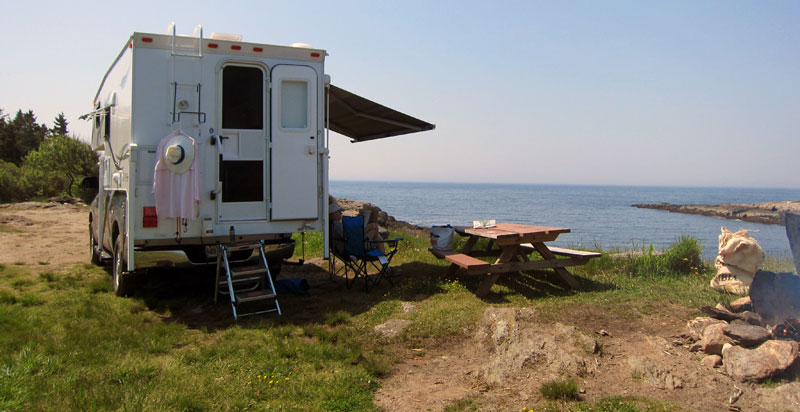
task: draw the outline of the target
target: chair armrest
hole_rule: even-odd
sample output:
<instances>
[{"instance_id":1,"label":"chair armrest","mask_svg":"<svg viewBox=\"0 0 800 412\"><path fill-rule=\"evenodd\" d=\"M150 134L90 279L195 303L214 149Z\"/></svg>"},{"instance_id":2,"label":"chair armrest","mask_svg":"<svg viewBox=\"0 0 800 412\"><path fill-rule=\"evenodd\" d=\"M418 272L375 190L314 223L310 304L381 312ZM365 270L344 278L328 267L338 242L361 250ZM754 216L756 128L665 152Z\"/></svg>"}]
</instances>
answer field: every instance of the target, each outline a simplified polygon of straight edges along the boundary
<instances>
[{"instance_id":1,"label":"chair armrest","mask_svg":"<svg viewBox=\"0 0 800 412\"><path fill-rule=\"evenodd\" d=\"M367 240L368 243L391 243L398 242L403 240L403 238L395 238L397 239L378 240Z\"/></svg>"}]
</instances>

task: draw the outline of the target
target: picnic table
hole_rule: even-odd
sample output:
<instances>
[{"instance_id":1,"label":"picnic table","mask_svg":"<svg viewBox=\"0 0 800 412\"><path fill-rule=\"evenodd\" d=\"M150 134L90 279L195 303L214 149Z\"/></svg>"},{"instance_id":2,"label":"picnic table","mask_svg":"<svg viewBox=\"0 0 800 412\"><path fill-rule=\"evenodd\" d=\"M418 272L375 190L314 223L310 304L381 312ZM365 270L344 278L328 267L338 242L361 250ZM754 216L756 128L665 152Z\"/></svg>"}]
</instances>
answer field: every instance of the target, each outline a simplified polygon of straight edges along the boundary
<instances>
[{"instance_id":1,"label":"picnic table","mask_svg":"<svg viewBox=\"0 0 800 412\"><path fill-rule=\"evenodd\" d=\"M581 285L565 267L586 264L591 258L600 257L600 253L560 248L546 245L546 242L554 241L560 234L570 232L569 228L546 227L507 223L498 223L495 227L482 228L456 227L456 231L459 235L469 237L461 251L429 249L436 257L452 262L447 273L451 277L460 268L471 274L489 275L479 286L476 295L482 296L488 293L491 287L503 273L518 272L546 269L553 269L566 283L570 288L577 289ZM488 247L475 249L478 239L489 239ZM491 263L480 259L480 257L496 257L495 263ZM535 252L540 256L542 260L531 260L530 256Z\"/></svg>"}]
</instances>

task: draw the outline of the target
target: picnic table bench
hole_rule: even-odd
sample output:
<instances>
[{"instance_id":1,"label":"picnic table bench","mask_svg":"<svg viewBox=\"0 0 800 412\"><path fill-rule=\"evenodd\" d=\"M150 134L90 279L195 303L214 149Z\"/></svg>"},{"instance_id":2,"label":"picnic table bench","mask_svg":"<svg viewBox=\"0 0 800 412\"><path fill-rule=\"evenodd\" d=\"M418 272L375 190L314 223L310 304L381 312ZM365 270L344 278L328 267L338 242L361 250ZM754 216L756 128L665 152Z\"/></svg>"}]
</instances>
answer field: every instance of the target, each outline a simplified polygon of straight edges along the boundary
<instances>
[{"instance_id":1,"label":"picnic table bench","mask_svg":"<svg viewBox=\"0 0 800 412\"><path fill-rule=\"evenodd\" d=\"M499 223L495 227L483 228L456 227L456 231L459 235L469 237L461 251L429 249L437 258L444 259L452 264L448 269L448 275L453 275L460 268L470 274L484 274L489 276L479 285L476 295L484 296L502 273L523 272L544 269L553 269L567 284L570 288L577 289L580 285L565 267L585 264L591 259L602 255L599 253L547 246L545 242L554 241L561 233L569 233L571 229L504 223ZM474 249L480 238L490 239L487 247L482 249ZM541 256L543 260L532 260L528 257L535 252ZM496 261L492 263L479 259L481 257L496 257Z\"/></svg>"}]
</instances>

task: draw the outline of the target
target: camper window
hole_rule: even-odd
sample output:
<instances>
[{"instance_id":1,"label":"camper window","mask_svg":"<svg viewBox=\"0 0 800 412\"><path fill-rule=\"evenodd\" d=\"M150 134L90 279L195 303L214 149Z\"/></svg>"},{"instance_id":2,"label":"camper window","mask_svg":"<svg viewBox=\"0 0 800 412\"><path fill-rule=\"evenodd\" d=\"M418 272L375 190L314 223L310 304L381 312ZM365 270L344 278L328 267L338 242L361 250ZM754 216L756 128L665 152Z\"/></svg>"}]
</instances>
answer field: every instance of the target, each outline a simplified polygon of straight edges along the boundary
<instances>
[{"instance_id":1,"label":"camper window","mask_svg":"<svg viewBox=\"0 0 800 412\"><path fill-rule=\"evenodd\" d=\"M223 70L222 113L222 129L263 129L263 94L264 76L262 70L256 67L226 66Z\"/></svg>"},{"instance_id":2,"label":"camper window","mask_svg":"<svg viewBox=\"0 0 800 412\"><path fill-rule=\"evenodd\" d=\"M304 81L281 81L281 127L285 129L289 128L294 129L305 129L309 126L307 117L308 111L308 83Z\"/></svg>"},{"instance_id":3,"label":"camper window","mask_svg":"<svg viewBox=\"0 0 800 412\"><path fill-rule=\"evenodd\" d=\"M110 137L111 111L111 106L108 106L104 111L103 116L103 120L104 126L103 135L104 139L109 139Z\"/></svg>"}]
</instances>

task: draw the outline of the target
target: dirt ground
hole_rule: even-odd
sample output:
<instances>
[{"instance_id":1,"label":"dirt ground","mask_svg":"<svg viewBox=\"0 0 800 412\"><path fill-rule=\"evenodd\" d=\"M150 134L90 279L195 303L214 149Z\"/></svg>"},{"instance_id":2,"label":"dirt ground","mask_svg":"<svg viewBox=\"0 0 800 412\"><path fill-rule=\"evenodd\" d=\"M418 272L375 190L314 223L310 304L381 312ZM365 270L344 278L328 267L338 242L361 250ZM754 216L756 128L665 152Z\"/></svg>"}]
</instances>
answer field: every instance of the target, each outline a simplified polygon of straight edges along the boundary
<instances>
[{"instance_id":1,"label":"dirt ground","mask_svg":"<svg viewBox=\"0 0 800 412\"><path fill-rule=\"evenodd\" d=\"M597 342L597 350L580 358L578 382L583 400L593 401L610 396L640 396L672 403L688 410L707 411L729 410L729 399L741 388L742 394L731 410L752 411L800 411L800 383L744 384L733 381L718 368L712 369L701 365L702 355L688 351L689 342L684 336L686 322L693 317L689 310L664 303L663 309L654 314L619 317L588 307L572 307L559 315L557 321L570 326ZM472 399L484 411L518 410L544 401L537 389L552 376L546 372L548 365L535 360L502 374L501 383L487 383L486 372L507 347L487 348L478 337L480 330L490 328L485 319L466 338L421 348L395 348L406 359L395 365L376 396L375 403L387 411L439 411L459 400ZM24 265L34 271L55 271L80 263L88 263L87 206L23 203L0 206L0 265ZM198 292L176 286L172 292L152 294L151 299L165 298L169 307L164 320L221 327L231 323L229 314L224 307L213 306L205 290ZM323 271L325 262L313 261L302 266L284 266L284 276L302 276L308 278L315 292L311 298L281 302L289 314L295 305L299 312L311 313L336 300L335 294L346 293L339 282L331 282ZM525 319L518 331L550 330L553 319L539 321L535 313ZM648 365L643 371L632 371L632 360ZM548 356L563 352L559 345ZM158 308L161 303L153 303L150 308ZM185 293L194 294L186 300ZM181 279L173 279L177 286Z\"/></svg>"},{"instance_id":2,"label":"dirt ground","mask_svg":"<svg viewBox=\"0 0 800 412\"><path fill-rule=\"evenodd\" d=\"M0 258L0 264L7 265L19 264L34 265L37 272L58 270L63 267L68 267L76 263L88 263L89 251L88 216L88 206L53 203L26 202L22 203L0 205Z\"/></svg>"}]
</instances>

